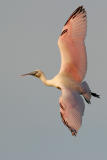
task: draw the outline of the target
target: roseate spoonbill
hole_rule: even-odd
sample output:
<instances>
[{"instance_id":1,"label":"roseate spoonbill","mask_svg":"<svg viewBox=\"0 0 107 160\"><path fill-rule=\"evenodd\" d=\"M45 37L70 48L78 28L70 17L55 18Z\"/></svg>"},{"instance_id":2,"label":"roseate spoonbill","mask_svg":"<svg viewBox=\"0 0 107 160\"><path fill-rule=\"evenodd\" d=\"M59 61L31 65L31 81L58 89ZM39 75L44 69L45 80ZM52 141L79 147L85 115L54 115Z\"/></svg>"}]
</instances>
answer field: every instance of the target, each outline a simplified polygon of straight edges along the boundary
<instances>
[{"instance_id":1,"label":"roseate spoonbill","mask_svg":"<svg viewBox=\"0 0 107 160\"><path fill-rule=\"evenodd\" d=\"M61 67L59 73L51 80L47 80L44 73L40 70L38 70L25 74L21 75L24 76L30 75L39 78L45 85L55 87L61 90L62 94L60 98L59 97L60 111L61 117L64 124L68 127L74 137L76 135L80 127L82 122L82 118L84 111L85 105L82 96L83 96L87 103L90 103L91 96L93 96L99 98L100 96L95 93L91 92L91 91L86 81L83 81L87 68L87 61L86 50L84 42L87 26L87 18L86 11L83 6L81 6L76 9L68 19L63 28L58 40L58 44L61 54Z\"/></svg>"}]
</instances>

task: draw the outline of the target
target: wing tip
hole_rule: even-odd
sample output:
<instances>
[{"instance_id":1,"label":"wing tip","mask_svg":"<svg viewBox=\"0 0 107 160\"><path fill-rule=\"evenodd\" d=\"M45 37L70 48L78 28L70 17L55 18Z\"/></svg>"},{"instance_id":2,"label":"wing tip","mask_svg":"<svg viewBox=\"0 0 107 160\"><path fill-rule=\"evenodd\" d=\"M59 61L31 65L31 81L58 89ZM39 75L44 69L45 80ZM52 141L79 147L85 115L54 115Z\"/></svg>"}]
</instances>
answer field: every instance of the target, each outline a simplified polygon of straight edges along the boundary
<instances>
[{"instance_id":1,"label":"wing tip","mask_svg":"<svg viewBox=\"0 0 107 160\"><path fill-rule=\"evenodd\" d=\"M77 136L77 131L73 129L70 129L72 134L72 136Z\"/></svg>"},{"instance_id":2,"label":"wing tip","mask_svg":"<svg viewBox=\"0 0 107 160\"><path fill-rule=\"evenodd\" d=\"M81 6L80 6L75 10L74 11L71 15L66 22L64 26L68 23L71 18L75 19L74 18L79 14L82 13L86 13L86 11L84 7L83 6L82 4ZM85 17L87 16L85 15L84 15Z\"/></svg>"},{"instance_id":3,"label":"wing tip","mask_svg":"<svg viewBox=\"0 0 107 160\"><path fill-rule=\"evenodd\" d=\"M72 136L77 136L77 131L70 126L69 125L68 123L64 118L63 114L60 112L60 113L62 120L63 124L66 125L71 132L72 134ZM60 102L60 107L61 107L63 111L64 109L61 103Z\"/></svg>"}]
</instances>

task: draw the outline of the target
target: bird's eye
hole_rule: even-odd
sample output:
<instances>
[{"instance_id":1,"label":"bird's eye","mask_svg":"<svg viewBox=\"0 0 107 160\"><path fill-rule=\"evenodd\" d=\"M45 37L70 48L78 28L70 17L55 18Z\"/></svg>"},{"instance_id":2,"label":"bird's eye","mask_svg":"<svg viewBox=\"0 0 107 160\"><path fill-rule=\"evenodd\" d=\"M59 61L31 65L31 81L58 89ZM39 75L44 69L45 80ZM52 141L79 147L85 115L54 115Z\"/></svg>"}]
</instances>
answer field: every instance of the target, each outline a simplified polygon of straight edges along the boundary
<instances>
[{"instance_id":1,"label":"bird's eye","mask_svg":"<svg viewBox=\"0 0 107 160\"><path fill-rule=\"evenodd\" d=\"M38 71L36 74L36 78L37 76L39 78L41 75L40 71L39 73Z\"/></svg>"},{"instance_id":2,"label":"bird's eye","mask_svg":"<svg viewBox=\"0 0 107 160\"><path fill-rule=\"evenodd\" d=\"M66 29L62 31L61 36L67 32L69 30L67 29Z\"/></svg>"}]
</instances>

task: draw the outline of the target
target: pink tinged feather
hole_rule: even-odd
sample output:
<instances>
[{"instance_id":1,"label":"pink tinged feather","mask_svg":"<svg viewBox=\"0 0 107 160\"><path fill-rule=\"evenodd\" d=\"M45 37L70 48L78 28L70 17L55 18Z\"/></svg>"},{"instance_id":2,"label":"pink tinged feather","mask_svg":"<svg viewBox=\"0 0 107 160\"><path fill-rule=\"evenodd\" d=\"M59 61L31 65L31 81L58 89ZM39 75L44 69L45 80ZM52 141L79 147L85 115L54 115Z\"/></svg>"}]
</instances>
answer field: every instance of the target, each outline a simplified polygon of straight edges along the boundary
<instances>
[{"instance_id":1,"label":"pink tinged feather","mask_svg":"<svg viewBox=\"0 0 107 160\"><path fill-rule=\"evenodd\" d=\"M76 132L76 134L81 126L82 122L82 118L84 111L85 105L82 98L79 94L75 92L70 89L66 88L62 89L62 95L59 100L60 108L60 112L63 123L71 130L71 133L74 129Z\"/></svg>"},{"instance_id":2,"label":"pink tinged feather","mask_svg":"<svg viewBox=\"0 0 107 160\"><path fill-rule=\"evenodd\" d=\"M78 12L73 13L73 16L71 16L64 27L63 28L62 33L58 40L58 44L61 54L61 65L60 72L66 73L67 75L77 82L81 82L83 79L86 73L87 67L87 63L86 50L84 42L85 37L86 33L87 25L87 21L86 12L85 10L81 5L80 10L78 8ZM66 29L66 33L65 31Z\"/></svg>"}]
</instances>

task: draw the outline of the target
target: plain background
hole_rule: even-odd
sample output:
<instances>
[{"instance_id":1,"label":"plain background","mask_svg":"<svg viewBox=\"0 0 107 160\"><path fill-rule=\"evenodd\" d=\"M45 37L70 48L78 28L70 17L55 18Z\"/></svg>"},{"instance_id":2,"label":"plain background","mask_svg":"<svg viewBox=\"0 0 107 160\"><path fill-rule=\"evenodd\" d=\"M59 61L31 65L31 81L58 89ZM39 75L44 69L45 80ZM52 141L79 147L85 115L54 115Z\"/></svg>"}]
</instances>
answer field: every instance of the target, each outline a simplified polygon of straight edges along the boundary
<instances>
[{"instance_id":1,"label":"plain background","mask_svg":"<svg viewBox=\"0 0 107 160\"><path fill-rule=\"evenodd\" d=\"M63 160L67 159L84 160L107 160L107 100L107 58L107 1L105 0L100 1L96 0L89 0L85 1L81 0L39 0L1 0L0 3L0 160ZM77 137L73 137L67 128L63 124L60 117L58 100L61 92L53 88L49 88L45 86L37 79L31 77L21 78L18 76L21 74L32 71L39 68L39 69L43 70L49 79L58 73L60 66L60 54L57 45L57 40L63 25L72 12L80 5L84 5L88 13L88 26L86 42L88 61L88 69L86 77L92 91L99 93L101 95L101 99L92 98L91 105L86 104L86 108L83 120L83 124L79 132Z\"/></svg>"}]
</instances>

